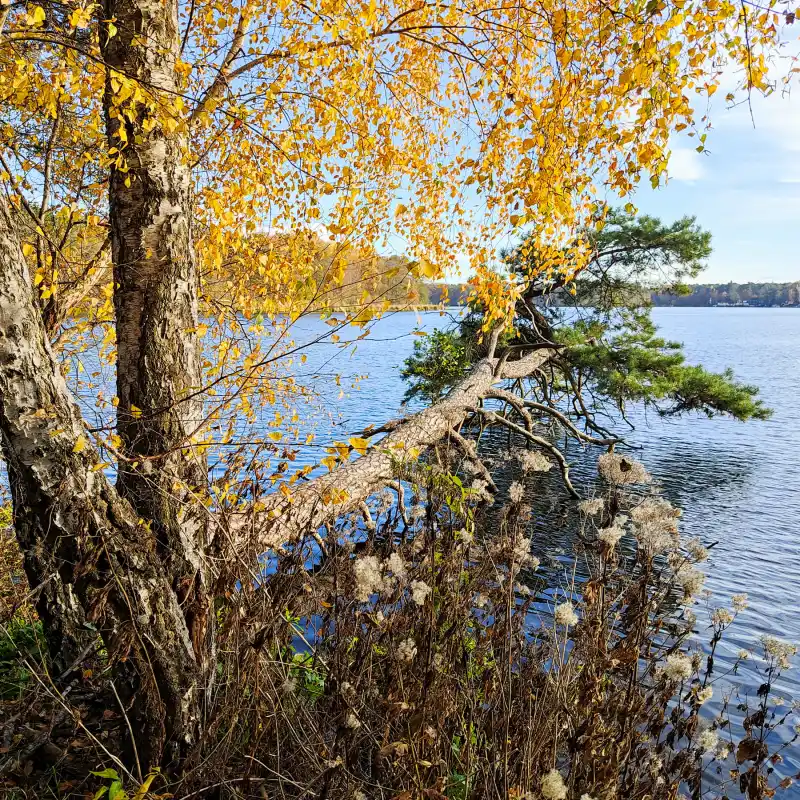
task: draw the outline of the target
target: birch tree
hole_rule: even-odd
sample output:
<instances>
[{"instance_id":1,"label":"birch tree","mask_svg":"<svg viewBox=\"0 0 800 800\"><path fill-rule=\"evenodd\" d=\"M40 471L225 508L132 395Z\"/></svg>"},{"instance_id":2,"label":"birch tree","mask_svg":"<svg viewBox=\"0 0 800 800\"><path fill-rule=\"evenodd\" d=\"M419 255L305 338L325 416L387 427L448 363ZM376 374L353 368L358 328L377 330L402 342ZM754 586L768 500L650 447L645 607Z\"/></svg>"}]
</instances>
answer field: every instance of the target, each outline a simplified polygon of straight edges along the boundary
<instances>
[{"instance_id":1,"label":"birch tree","mask_svg":"<svg viewBox=\"0 0 800 800\"><path fill-rule=\"evenodd\" d=\"M460 422L497 383L530 374L549 358L546 346L503 356L494 350L500 328L511 323L520 289L513 277L492 268L492 241L512 228L537 230L537 271L571 280L589 261L578 234L588 223L602 225L605 195L628 196L642 177L657 185L667 176L671 135L682 131L704 149L707 119L694 109L717 91L723 71L738 70L743 92L766 91L785 16L782 3L576 2L521 5L374 2L303 4L266 0L235 3L111 0L99 5L71 1L3 4L0 19L2 213L0 219L0 424L19 541L59 675L70 674L90 647L104 645L124 685L137 753L149 763L180 763L197 744L213 698L215 602L223 604L237 580L247 580L259 551L282 544L358 507L369 494L393 479L393 463L457 432ZM271 493L251 502L233 487L211 485L206 456L220 440L229 442L259 404L291 404L297 382L275 365L292 347L286 324L311 309L328 317L332 340L350 322L366 327L386 303L369 292L382 267L367 257L359 307L336 315L325 299L345 278L345 262L335 254L321 275L307 256L308 236L321 225L337 247L375 252L401 240L409 264L390 279L435 278L465 256L476 272L474 295L485 310L486 355L440 406L371 431L387 435L373 448L365 435L337 447L327 460L331 474L299 486L293 469L275 470ZM98 337L116 372L113 428L87 425L66 385L61 347L84 336ZM255 454L286 436L292 423L260 433ZM564 242L576 243L568 262L562 259Z\"/></svg>"}]
</instances>

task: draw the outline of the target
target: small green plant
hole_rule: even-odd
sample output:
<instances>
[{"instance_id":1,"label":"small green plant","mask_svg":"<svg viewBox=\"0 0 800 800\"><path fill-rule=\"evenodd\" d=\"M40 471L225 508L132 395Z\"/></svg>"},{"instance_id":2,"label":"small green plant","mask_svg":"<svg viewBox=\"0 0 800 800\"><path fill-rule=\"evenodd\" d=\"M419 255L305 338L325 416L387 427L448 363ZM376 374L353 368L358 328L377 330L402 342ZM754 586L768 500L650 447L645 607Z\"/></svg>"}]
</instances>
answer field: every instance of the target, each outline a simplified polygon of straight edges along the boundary
<instances>
[{"instance_id":1,"label":"small green plant","mask_svg":"<svg viewBox=\"0 0 800 800\"><path fill-rule=\"evenodd\" d=\"M26 663L34 666L41 665L46 649L41 621L31 621L17 614L9 622L2 626L0 633L0 698L5 699L20 698L31 679L31 673Z\"/></svg>"},{"instance_id":2,"label":"small green plant","mask_svg":"<svg viewBox=\"0 0 800 800\"><path fill-rule=\"evenodd\" d=\"M93 771L91 774L108 783L100 787L94 795L93 800L128 800L143 800L147 795L154 780L159 773L157 768L151 770L143 781L130 794L124 789L123 780L115 769L107 768L101 771Z\"/></svg>"},{"instance_id":3,"label":"small green plant","mask_svg":"<svg viewBox=\"0 0 800 800\"><path fill-rule=\"evenodd\" d=\"M314 661L313 654L297 652L293 655L292 662L295 668L291 671L293 678L297 683L297 688L311 700L318 700L323 694L325 690L325 673Z\"/></svg>"},{"instance_id":4,"label":"small green plant","mask_svg":"<svg viewBox=\"0 0 800 800\"><path fill-rule=\"evenodd\" d=\"M401 374L407 379L412 380L412 384L405 396L406 400L417 398L432 402L441 398L452 385L462 378L471 365L472 355L468 341L455 331L434 330L422 339L415 342L413 354L407 359Z\"/></svg>"}]
</instances>

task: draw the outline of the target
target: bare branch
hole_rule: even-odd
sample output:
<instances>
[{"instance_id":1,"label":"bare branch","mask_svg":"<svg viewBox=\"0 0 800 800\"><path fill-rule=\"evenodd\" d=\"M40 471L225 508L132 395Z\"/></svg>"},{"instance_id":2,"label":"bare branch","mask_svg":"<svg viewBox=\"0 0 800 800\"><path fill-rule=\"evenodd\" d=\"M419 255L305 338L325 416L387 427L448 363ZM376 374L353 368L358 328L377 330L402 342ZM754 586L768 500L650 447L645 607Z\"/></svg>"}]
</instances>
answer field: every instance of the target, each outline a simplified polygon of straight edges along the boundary
<instances>
[{"instance_id":1,"label":"bare branch","mask_svg":"<svg viewBox=\"0 0 800 800\"><path fill-rule=\"evenodd\" d=\"M534 409L551 416L556 419L574 435L581 440L591 444L603 446L609 446L617 444L623 441L621 438L614 437L608 438L602 438L594 437L580 431L568 417L553 407L533 401L522 400L525 407Z\"/></svg>"},{"instance_id":2,"label":"bare branch","mask_svg":"<svg viewBox=\"0 0 800 800\"><path fill-rule=\"evenodd\" d=\"M468 459L480 472L482 478L489 486L493 492L497 492L497 487L488 469L478 456L474 444L468 440L455 430L448 434L449 439L458 444Z\"/></svg>"},{"instance_id":3,"label":"bare branch","mask_svg":"<svg viewBox=\"0 0 800 800\"><path fill-rule=\"evenodd\" d=\"M558 463L566 488L573 497L581 498L571 481L569 475L569 466L564 456L558 448L546 439L531 433L502 415L488 409L477 408L472 410L482 416L489 422L496 422L503 425L520 434L539 447L547 451Z\"/></svg>"}]
</instances>

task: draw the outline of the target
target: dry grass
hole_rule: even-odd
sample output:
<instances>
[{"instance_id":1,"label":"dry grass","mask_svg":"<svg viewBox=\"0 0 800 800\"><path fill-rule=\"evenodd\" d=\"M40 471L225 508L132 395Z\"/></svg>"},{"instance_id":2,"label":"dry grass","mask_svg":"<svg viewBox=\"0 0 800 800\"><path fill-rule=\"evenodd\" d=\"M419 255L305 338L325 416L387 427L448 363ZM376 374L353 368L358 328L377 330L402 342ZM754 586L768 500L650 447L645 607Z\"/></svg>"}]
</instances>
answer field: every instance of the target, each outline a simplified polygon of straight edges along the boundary
<instances>
[{"instance_id":1,"label":"dry grass","mask_svg":"<svg viewBox=\"0 0 800 800\"><path fill-rule=\"evenodd\" d=\"M776 714L768 699L777 674L788 666L789 650L769 641L761 655L766 684L742 731L729 722L726 700L717 716L702 714L708 693L720 690L712 663L687 646L693 625L691 593L700 589L692 563L705 555L699 545L680 542L672 508L612 485L585 516L578 558L584 561L591 578L578 584L572 572L554 590L529 555L528 510L519 499L491 518L483 513L482 489L469 489L454 475L459 465L444 463L445 468L418 466L401 470L406 486L414 495L403 520L393 492L372 501L373 528L354 516L321 540L312 538L270 562L219 605L220 648L217 681L208 699L204 736L181 776L150 775L149 793L182 797L366 799L571 798L666 800L685 792L697 798L741 794L755 800L787 787L771 772L778 760L772 733L791 719ZM84 700L81 725L71 724L48 775L24 775L24 761L6 772L7 786L31 798L47 784L54 796L93 793L99 785L119 788L111 772L102 777L88 775L88 768L115 770L130 795L140 785L133 765L128 776L114 758L124 734L124 717L106 691L105 709ZM28 690L55 719L63 705L44 677ZM74 685L75 696L109 688L98 664L98 675L83 676ZM712 630L712 653L737 610L716 613Z\"/></svg>"}]
</instances>

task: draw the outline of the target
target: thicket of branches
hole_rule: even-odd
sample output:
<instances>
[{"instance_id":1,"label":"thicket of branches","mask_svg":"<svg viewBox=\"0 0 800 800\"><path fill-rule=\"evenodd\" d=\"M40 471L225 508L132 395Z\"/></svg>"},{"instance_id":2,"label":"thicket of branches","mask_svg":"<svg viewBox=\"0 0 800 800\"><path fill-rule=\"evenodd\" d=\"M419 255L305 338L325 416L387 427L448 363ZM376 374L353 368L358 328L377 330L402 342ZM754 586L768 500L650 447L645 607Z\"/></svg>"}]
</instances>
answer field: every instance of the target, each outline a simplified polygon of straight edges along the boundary
<instances>
[{"instance_id":1,"label":"thicket of branches","mask_svg":"<svg viewBox=\"0 0 800 800\"><path fill-rule=\"evenodd\" d=\"M581 503L576 552L567 572L533 556L544 543L530 540L530 498L539 474L553 466L516 436L506 457L516 461L518 479L503 488L495 508L473 459L460 448L438 447L426 463L397 464L398 478L410 490L402 507L390 489L369 503L371 525L361 513L341 520L322 543L309 535L269 562L253 582L244 584L219 618L218 672L213 706L204 731L207 745L187 762L180 778L122 757L130 723L122 703L98 704L109 663L104 655L65 687L49 672L45 646L6 624L4 634L15 643L0 653L18 672L3 667L4 720L9 741L25 741L0 763L11 796L82 795L100 785L100 797L164 796L384 798L673 798L686 789L692 797L721 796L769 797L792 784L773 770L783 750L797 739L790 726L792 709L772 705L773 688L795 649L769 636L738 658L758 660L764 680L756 701L737 696L714 662L715 649L747 600L742 595L717 608L706 599L699 647L693 607L702 597L704 546L679 537L678 511L657 493L641 463L611 454L600 456L598 493ZM35 735L27 731L32 712L39 721Z\"/></svg>"}]
</instances>

